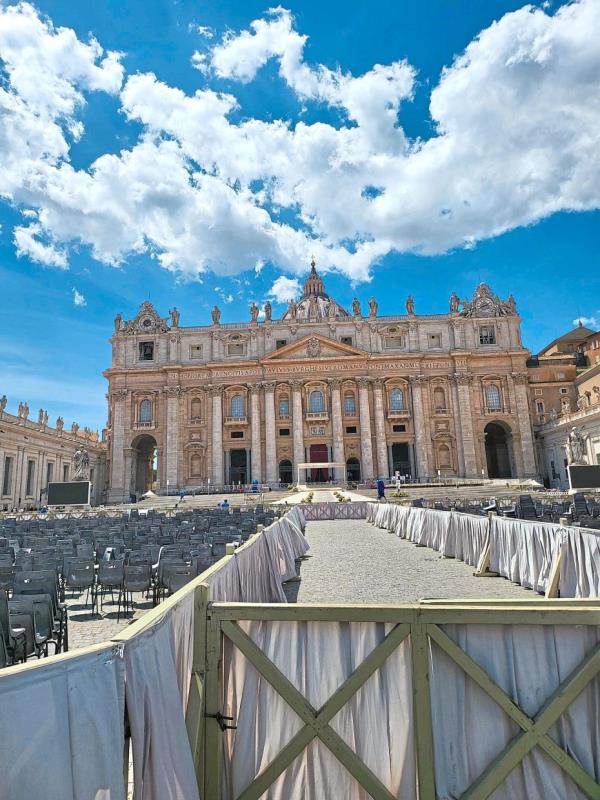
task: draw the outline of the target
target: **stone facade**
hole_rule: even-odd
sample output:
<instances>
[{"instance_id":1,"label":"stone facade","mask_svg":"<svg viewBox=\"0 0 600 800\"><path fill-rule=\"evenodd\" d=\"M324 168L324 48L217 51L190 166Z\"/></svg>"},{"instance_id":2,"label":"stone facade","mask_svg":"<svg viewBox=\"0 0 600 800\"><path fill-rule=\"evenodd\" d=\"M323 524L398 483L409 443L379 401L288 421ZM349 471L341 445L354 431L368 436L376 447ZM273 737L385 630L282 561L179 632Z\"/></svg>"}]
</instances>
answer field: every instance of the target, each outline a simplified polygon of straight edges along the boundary
<instances>
[{"instance_id":1,"label":"stone facade","mask_svg":"<svg viewBox=\"0 0 600 800\"><path fill-rule=\"evenodd\" d=\"M35 419L29 419L29 409L26 403L20 403L18 413L14 415L6 411L7 401L4 396L0 402L0 510L34 509L46 503L46 492L48 483L73 479L73 465L76 451L83 447L89 454L92 489L92 505L103 503L107 483L106 466L106 445L98 440L97 434L87 429L81 430L74 422L71 428L65 429L63 420L60 416L52 428L48 423L48 414L41 409Z\"/></svg>"},{"instance_id":2,"label":"stone facade","mask_svg":"<svg viewBox=\"0 0 600 800\"><path fill-rule=\"evenodd\" d=\"M328 296L313 263L301 301L291 303L281 319L272 319L270 303L264 307L265 320L258 320L258 307L251 307L249 323L220 324L220 310L213 308L211 325L181 327L176 308L164 319L149 302L143 303L136 318L127 322L117 315L112 343L112 366L104 373L109 382L109 500L117 502L151 488L158 492L207 485L257 482L273 484L296 481L296 465L303 462L345 462L346 476L325 468L309 471L309 480L356 478L365 481L399 472L420 479L438 477L532 477L536 475L526 362L529 354L521 344L520 320L512 297L503 302L482 283L471 300L450 299L449 314L418 315L409 296L405 314L378 317L375 299L363 312L357 299L349 312Z\"/></svg>"}]
</instances>

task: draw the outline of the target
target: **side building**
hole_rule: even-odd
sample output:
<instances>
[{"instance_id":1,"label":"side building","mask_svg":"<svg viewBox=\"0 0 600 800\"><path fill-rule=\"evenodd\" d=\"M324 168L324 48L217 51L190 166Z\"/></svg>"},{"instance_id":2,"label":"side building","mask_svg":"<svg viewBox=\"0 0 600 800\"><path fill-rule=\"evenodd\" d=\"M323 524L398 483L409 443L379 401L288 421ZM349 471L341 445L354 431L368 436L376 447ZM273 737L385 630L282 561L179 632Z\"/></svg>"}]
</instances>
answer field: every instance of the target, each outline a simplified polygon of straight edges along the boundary
<instances>
[{"instance_id":1,"label":"side building","mask_svg":"<svg viewBox=\"0 0 600 800\"><path fill-rule=\"evenodd\" d=\"M438 477L532 477L536 475L526 362L530 354L521 344L520 321L513 298L503 302L483 283L470 300L462 301L453 293L448 314L418 315L409 296L404 314L378 316L378 303L372 298L365 313L355 299L350 313L327 294L313 263L301 300L291 303L281 319L273 319L269 302L260 321L258 306L252 305L249 322L221 324L219 308L213 308L211 325L181 327L176 308L165 319L146 301L132 321L115 318L111 367L104 373L109 382L109 501L118 502L151 489L161 493L187 487L218 486L256 481L273 485L296 481L301 463L314 465L306 470L307 480L367 480L396 473L424 480Z\"/></svg>"},{"instance_id":2,"label":"side building","mask_svg":"<svg viewBox=\"0 0 600 800\"><path fill-rule=\"evenodd\" d=\"M94 506L104 502L107 479L106 472L106 445L100 441L97 434L86 428L81 430L75 422L70 429L65 429L63 419L59 416L54 427L49 426L47 412L40 410L37 421L30 419L28 403L20 403L18 413L14 415L6 411L7 401L5 395L0 402L0 510L6 511L35 509L46 503L48 483L72 480L75 452L82 447L89 453L89 471L92 488L91 502Z\"/></svg>"},{"instance_id":3,"label":"side building","mask_svg":"<svg viewBox=\"0 0 600 800\"><path fill-rule=\"evenodd\" d=\"M540 388L544 393L544 407L538 406L534 415L537 456L541 475L546 485L554 488L569 489L567 469L568 459L568 439L574 428L585 444L585 461L591 465L600 464L600 333L580 325L573 330L555 340L530 363L531 390L535 392ZM543 381L536 379L541 370L548 371L548 360L554 360L554 368L561 376L561 380L548 381L546 376ZM532 399L535 404L540 403L540 396L536 394ZM571 377L569 383L565 384L563 376ZM559 391L549 395L552 386ZM559 357L562 363L558 365Z\"/></svg>"}]
</instances>

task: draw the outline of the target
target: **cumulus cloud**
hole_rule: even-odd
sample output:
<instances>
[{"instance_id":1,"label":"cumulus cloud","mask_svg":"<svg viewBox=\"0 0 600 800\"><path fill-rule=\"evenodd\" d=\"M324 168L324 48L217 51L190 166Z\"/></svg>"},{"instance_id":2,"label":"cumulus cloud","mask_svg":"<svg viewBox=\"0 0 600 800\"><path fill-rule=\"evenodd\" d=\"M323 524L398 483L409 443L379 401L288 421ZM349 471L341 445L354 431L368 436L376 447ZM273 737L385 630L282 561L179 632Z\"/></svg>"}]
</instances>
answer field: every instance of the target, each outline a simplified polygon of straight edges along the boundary
<instances>
[{"instance_id":1,"label":"cumulus cloud","mask_svg":"<svg viewBox=\"0 0 600 800\"><path fill-rule=\"evenodd\" d=\"M43 237L44 233L42 227L37 223L33 223L23 226L15 226L13 234L17 257L27 257L33 262L62 269L67 269L68 265L67 258L65 252L57 248L49 241L44 242L38 237Z\"/></svg>"},{"instance_id":2,"label":"cumulus cloud","mask_svg":"<svg viewBox=\"0 0 600 800\"><path fill-rule=\"evenodd\" d=\"M222 287L215 287L215 291L219 296L224 303L229 304L233 302L233 296L231 293L227 293Z\"/></svg>"},{"instance_id":3,"label":"cumulus cloud","mask_svg":"<svg viewBox=\"0 0 600 800\"><path fill-rule=\"evenodd\" d=\"M83 294L78 291L74 286L72 292L73 302L75 306L87 306L87 301Z\"/></svg>"},{"instance_id":4,"label":"cumulus cloud","mask_svg":"<svg viewBox=\"0 0 600 800\"><path fill-rule=\"evenodd\" d=\"M480 33L441 74L430 95L431 138L411 141L402 128L402 106L413 98L415 70L403 60L373 67L360 76L306 62L306 35L296 30L292 14L281 7L218 41L197 62L206 73L202 88L190 95L148 73L124 77L118 53L105 53L94 39L82 43L70 29L56 28L26 3L0 8L0 196L37 215L14 230L18 253L55 266L66 266L69 247L83 242L100 262L117 265L132 254L149 254L164 268L194 277L206 270L229 276L268 262L291 274L304 273L312 252L323 270L337 270L354 281L368 280L374 265L390 251L437 255L532 223L558 211L583 211L600 207L600 151L596 144L600 118L597 90L600 56L595 32L600 28L599 0L578 0L551 13L531 6L509 13ZM119 93L124 118L142 126L141 138L129 149L100 156L88 169L75 169L70 162L70 145L85 134L79 112L89 91ZM338 108L340 122L265 121L244 116L231 87L252 80L270 58L277 61L281 78L303 102Z\"/></svg>"},{"instance_id":5,"label":"cumulus cloud","mask_svg":"<svg viewBox=\"0 0 600 800\"><path fill-rule=\"evenodd\" d=\"M297 279L291 279L285 276L279 276L274 282L268 292L268 296L277 302L282 303L286 303L293 299L296 299L302 292L300 284Z\"/></svg>"},{"instance_id":6,"label":"cumulus cloud","mask_svg":"<svg viewBox=\"0 0 600 800\"><path fill-rule=\"evenodd\" d=\"M572 325L576 326L580 324L586 327L597 330L600 329L600 310L597 314L590 316L582 316L572 321Z\"/></svg>"}]
</instances>

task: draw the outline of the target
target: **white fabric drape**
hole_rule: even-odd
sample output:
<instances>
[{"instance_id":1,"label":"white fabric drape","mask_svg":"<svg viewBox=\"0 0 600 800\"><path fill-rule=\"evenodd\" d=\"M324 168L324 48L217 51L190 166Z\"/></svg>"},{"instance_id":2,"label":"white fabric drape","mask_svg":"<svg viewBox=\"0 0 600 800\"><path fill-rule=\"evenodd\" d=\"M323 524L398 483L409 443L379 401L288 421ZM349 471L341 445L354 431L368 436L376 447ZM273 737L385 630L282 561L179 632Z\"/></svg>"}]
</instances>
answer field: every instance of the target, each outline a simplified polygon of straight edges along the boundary
<instances>
[{"instance_id":1,"label":"white fabric drape","mask_svg":"<svg viewBox=\"0 0 600 800\"><path fill-rule=\"evenodd\" d=\"M184 712L190 680L193 636L193 593L190 593L158 622L126 643L125 652L126 674L126 696L132 744L135 793L135 800L199 800L195 772L185 724Z\"/></svg>"},{"instance_id":2,"label":"white fabric drape","mask_svg":"<svg viewBox=\"0 0 600 800\"><path fill-rule=\"evenodd\" d=\"M561 597L600 597L600 537L596 532L575 528L563 528L562 555L559 589Z\"/></svg>"},{"instance_id":3,"label":"white fabric drape","mask_svg":"<svg viewBox=\"0 0 600 800\"><path fill-rule=\"evenodd\" d=\"M117 647L108 646L101 650L14 674L2 674L0 709L0 799L8 800L125 800L123 764L125 669Z\"/></svg>"},{"instance_id":4,"label":"white fabric drape","mask_svg":"<svg viewBox=\"0 0 600 800\"><path fill-rule=\"evenodd\" d=\"M416 794L409 643L405 640L332 720L331 726L358 755L392 793L399 798L415 798ZM315 708L320 708L341 684L384 637L392 627L381 623L311 623L245 622L241 626ZM224 690L227 713L235 718L238 730L226 731L224 743L224 798L235 798L303 726L302 721L237 649L226 643L224 654ZM266 800L323 800L328 797L348 800L368 800L368 795L323 744L313 741L263 796Z\"/></svg>"},{"instance_id":5,"label":"white fabric drape","mask_svg":"<svg viewBox=\"0 0 600 800\"><path fill-rule=\"evenodd\" d=\"M490 534L492 546L491 550L490 569L516 583L542 593L546 590L552 565L557 552L561 545L565 527L545 523L527 522L516 519L508 519L495 516L491 520Z\"/></svg>"},{"instance_id":6,"label":"white fabric drape","mask_svg":"<svg viewBox=\"0 0 600 800\"><path fill-rule=\"evenodd\" d=\"M478 663L524 712L533 717L543 704L600 640L598 627L512 625L444 625L445 632ZM453 800L462 796L467 788L520 730L491 698L434 644L430 656L430 673L437 796L441 800ZM550 736L582 765L596 781L600 780L600 728L598 721L600 706L600 681L596 680L587 687L550 730ZM493 800L514 800L518 798L542 798L546 800L584 800L585 796L558 765L536 748L508 776L502 785L492 794Z\"/></svg>"}]
</instances>

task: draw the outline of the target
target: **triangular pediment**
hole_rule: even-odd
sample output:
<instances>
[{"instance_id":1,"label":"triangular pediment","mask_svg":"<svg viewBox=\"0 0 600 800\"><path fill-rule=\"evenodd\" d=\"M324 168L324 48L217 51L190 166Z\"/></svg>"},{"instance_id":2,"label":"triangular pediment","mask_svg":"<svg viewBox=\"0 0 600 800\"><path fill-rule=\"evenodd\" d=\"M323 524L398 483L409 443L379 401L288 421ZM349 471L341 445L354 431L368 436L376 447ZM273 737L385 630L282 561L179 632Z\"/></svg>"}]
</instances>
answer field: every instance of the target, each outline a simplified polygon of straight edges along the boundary
<instances>
[{"instance_id":1,"label":"triangular pediment","mask_svg":"<svg viewBox=\"0 0 600 800\"><path fill-rule=\"evenodd\" d=\"M343 358L365 358L369 354L365 351L318 334L312 334L290 343L269 354L262 361L268 363L293 360L313 360Z\"/></svg>"}]
</instances>

